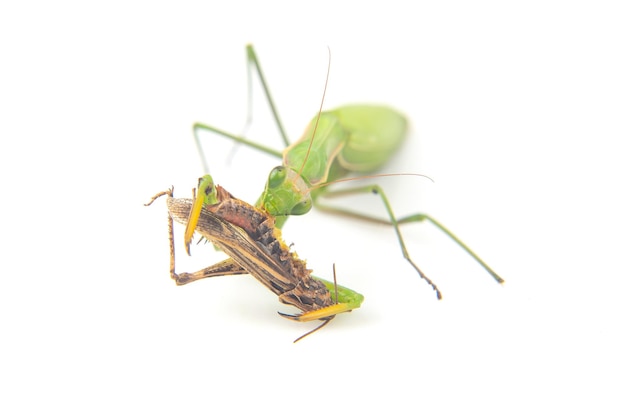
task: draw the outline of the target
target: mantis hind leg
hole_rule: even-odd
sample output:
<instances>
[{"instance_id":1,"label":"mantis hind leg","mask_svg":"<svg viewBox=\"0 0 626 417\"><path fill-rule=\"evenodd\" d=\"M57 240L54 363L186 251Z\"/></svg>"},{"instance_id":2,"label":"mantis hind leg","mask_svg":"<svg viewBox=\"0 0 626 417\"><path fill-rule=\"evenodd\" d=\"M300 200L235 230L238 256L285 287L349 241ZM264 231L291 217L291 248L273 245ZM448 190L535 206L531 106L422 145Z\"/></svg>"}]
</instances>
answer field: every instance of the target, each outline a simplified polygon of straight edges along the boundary
<instances>
[{"instance_id":1,"label":"mantis hind leg","mask_svg":"<svg viewBox=\"0 0 626 417\"><path fill-rule=\"evenodd\" d=\"M251 102L252 104L252 74L253 68L259 79L261 86L285 147L289 146L290 142L287 136L284 128L271 95L257 56L252 45L246 45L247 62L248 106L247 110L246 127L251 123L252 115ZM193 126L193 132L196 146L201 157L204 172L209 173L208 166L205 158L198 132L204 130L232 140L236 143L245 145L251 147L267 154L282 158L282 152L253 141L248 140L241 135L235 135L209 125L201 123L195 123Z\"/></svg>"},{"instance_id":2,"label":"mantis hind leg","mask_svg":"<svg viewBox=\"0 0 626 417\"><path fill-rule=\"evenodd\" d=\"M373 222L391 225L394 229L397 237L404 257L424 280L433 288L437 295L438 299L442 298L441 292L432 280L427 277L411 258L403 239L399 225L407 223L428 221L453 240L473 258L499 283L503 283L505 281L473 251L463 242L447 228L429 215L418 213L397 219L383 190L377 184L343 190L327 191L323 194L323 198L332 198L355 194L359 194L372 193L380 196L389 217L389 220L382 219L340 208L329 206L316 202L316 207L324 211L347 216Z\"/></svg>"}]
</instances>

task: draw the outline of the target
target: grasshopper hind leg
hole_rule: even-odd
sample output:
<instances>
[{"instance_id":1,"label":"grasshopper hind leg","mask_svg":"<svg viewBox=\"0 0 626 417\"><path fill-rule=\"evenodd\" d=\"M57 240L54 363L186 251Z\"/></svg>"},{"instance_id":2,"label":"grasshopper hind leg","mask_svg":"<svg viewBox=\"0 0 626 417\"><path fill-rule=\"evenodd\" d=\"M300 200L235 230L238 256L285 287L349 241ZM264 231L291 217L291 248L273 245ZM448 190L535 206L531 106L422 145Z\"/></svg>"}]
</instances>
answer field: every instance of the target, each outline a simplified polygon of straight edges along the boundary
<instances>
[{"instance_id":1,"label":"grasshopper hind leg","mask_svg":"<svg viewBox=\"0 0 626 417\"><path fill-rule=\"evenodd\" d=\"M246 270L229 258L219 262L213 265L192 273L176 273L175 248L173 226L173 218L168 214L168 232L169 238L170 260L169 270L171 278L175 281L177 285L184 285L201 279L215 277L231 275L236 275L249 274ZM163 196L167 196L169 198L173 198L173 188L156 194L149 203L143 205L150 206L154 201Z\"/></svg>"}]
</instances>

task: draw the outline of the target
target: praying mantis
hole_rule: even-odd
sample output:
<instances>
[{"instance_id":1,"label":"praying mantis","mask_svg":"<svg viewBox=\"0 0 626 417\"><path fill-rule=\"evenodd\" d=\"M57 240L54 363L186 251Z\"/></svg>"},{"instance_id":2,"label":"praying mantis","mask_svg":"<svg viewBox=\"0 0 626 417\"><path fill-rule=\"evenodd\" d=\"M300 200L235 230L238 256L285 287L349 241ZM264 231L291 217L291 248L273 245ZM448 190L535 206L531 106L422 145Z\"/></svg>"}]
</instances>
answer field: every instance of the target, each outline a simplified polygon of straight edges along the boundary
<instances>
[{"instance_id":1,"label":"praying mantis","mask_svg":"<svg viewBox=\"0 0 626 417\"><path fill-rule=\"evenodd\" d=\"M275 219L275 226L281 229L289 216L307 214L313 206L321 210L373 222L389 224L394 230L403 255L419 276L429 284L435 292L438 299L442 298L441 292L434 282L418 267L409 254L400 229L400 225L410 223L429 222L454 241L473 258L499 283L504 283L503 279L463 242L445 226L429 215L420 212L397 219L383 189L377 185L367 185L338 190L328 186L338 182L352 180L346 176L350 173L361 175L379 170L399 148L406 138L407 120L400 112L387 106L375 105L349 105L326 111L320 111L311 121L300 140L292 143L288 138L270 93L256 53L252 45L246 46L249 89L253 67L256 72L285 147L281 152L259 143L203 123L196 123L193 127L195 142L201 156L204 171L209 172L199 135L199 131L207 131L282 159L282 164L271 170L264 189L255 206ZM381 219L347 209L328 205L321 200L365 193L378 195L389 218ZM185 231L185 244L187 249L198 224L203 207L208 202L199 196L194 199Z\"/></svg>"}]
</instances>

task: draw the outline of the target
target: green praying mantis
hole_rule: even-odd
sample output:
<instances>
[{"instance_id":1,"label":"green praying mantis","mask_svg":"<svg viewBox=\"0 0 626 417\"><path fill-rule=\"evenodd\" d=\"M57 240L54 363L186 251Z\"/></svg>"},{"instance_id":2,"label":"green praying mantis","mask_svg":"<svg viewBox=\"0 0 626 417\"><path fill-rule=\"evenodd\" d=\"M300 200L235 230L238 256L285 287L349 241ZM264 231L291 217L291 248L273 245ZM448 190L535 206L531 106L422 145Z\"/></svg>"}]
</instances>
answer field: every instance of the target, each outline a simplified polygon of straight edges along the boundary
<instances>
[{"instance_id":1,"label":"green praying mantis","mask_svg":"<svg viewBox=\"0 0 626 417\"><path fill-rule=\"evenodd\" d=\"M399 148L405 139L407 130L407 120L401 113L389 107L377 105L349 105L326 111L320 111L311 121L300 140L292 143L288 139L272 98L254 48L250 44L246 48L248 67L248 83L250 89L252 68L256 71L266 98L286 149L280 151L202 123L196 123L193 128L195 141L202 159L204 171L209 172L198 133L202 131L208 131L281 159L283 164L271 170L264 189L255 206L275 219L275 226L281 229L289 215L305 215L314 206L321 210L379 223L386 223L393 227L403 255L420 277L428 283L436 293L438 299L442 298L441 292L435 284L413 261L407 249L399 225L427 221L447 235L482 266L498 283L504 283L503 279L449 229L429 215L420 212L397 219L383 189L377 185L368 185L336 190L329 186L335 183L354 179L346 177L350 173L362 175L379 170ZM347 209L329 205L321 200L364 193L371 193L380 197L389 218L381 219ZM212 203L199 193L193 202L185 232L185 243L187 250L198 223L203 206Z\"/></svg>"}]
</instances>

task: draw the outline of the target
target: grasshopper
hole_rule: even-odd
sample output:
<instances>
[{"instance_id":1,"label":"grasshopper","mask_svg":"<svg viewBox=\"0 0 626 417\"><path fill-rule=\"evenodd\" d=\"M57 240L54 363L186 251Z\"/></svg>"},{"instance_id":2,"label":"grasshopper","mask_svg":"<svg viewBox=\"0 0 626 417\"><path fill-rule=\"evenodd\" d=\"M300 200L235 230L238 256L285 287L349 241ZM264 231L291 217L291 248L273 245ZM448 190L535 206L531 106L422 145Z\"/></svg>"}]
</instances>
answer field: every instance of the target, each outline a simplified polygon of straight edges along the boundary
<instances>
[{"instance_id":1,"label":"grasshopper","mask_svg":"<svg viewBox=\"0 0 626 417\"><path fill-rule=\"evenodd\" d=\"M205 278L228 275L251 274L277 296L282 303L296 307L303 312L298 314L279 313L282 317L303 322L317 320L325 321L320 326L298 338L295 342L326 325L335 315L359 308L364 298L361 294L339 285L313 276L305 263L294 254L284 242L272 216L234 197L222 187L214 184L209 174L200 179L196 199L173 198L173 189L156 194L147 205L151 204L159 197L167 194L168 224L170 247L170 275L177 285L182 285ZM177 273L175 269L175 249L173 231L173 220L185 225L190 221L194 222L193 228L205 239L211 242L231 258L193 273ZM196 214L189 219L192 212Z\"/></svg>"}]
</instances>

